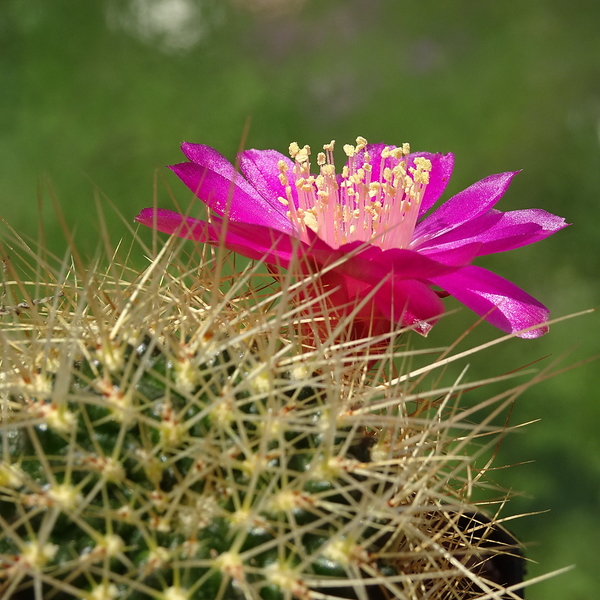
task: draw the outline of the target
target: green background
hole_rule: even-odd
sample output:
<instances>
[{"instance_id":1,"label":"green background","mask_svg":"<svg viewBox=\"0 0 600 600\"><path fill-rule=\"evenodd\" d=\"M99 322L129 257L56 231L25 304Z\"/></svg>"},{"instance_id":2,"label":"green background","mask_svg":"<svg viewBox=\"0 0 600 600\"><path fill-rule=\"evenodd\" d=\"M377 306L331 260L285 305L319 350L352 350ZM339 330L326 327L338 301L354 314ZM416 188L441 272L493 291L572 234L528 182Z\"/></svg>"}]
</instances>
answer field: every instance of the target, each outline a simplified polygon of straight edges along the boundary
<instances>
[{"instance_id":1,"label":"green background","mask_svg":"<svg viewBox=\"0 0 600 600\"><path fill-rule=\"evenodd\" d=\"M246 146L286 151L291 140L317 148L332 139L349 144L360 134L372 142L410 143L413 149L455 153L455 172L445 198L490 173L522 169L498 207L507 210L537 206L565 217L572 226L539 244L478 262L515 281L549 306L554 317L597 306L599 302L600 78L600 4L595 0L505 0L501 2L429 0L322 0L318 2L260 0L2 0L0 7L0 213L19 233L35 236L38 225L38 198L43 198L41 213L50 248L62 255L67 247L49 198L54 193L76 235L79 249L92 256L99 243L94 195L98 190L129 220L153 201L156 168L183 206L191 199L188 192L163 165L181 161L178 145L183 140L209 144L233 159L248 117L251 123ZM587 600L600 594L598 555L600 528L600 410L596 362L529 390L515 406L513 423L541 419L504 441L498 464L527 463L498 473L498 481L526 495L512 500L505 513L550 511L510 523L514 532L530 543L531 576L576 563L577 569L527 590L532 600ZM555 325L548 336L536 341L514 341L474 358L470 378L501 373L548 355L543 365L574 348L565 365L598 353L599 316L595 314ZM475 319L465 310L436 326L427 343L444 345ZM171 208L168 188L158 179L158 204ZM130 235L116 217L110 217L114 240ZM483 324L472 339L491 339L492 328Z\"/></svg>"}]
</instances>

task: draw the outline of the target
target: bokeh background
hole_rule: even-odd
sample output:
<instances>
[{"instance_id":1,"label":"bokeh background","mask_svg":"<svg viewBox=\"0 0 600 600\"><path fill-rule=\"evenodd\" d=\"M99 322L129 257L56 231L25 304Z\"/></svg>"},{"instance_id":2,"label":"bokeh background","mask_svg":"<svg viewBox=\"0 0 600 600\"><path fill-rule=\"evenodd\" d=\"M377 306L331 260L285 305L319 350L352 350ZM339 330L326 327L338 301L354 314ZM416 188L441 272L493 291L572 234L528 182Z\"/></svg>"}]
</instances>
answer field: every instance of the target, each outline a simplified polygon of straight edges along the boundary
<instances>
[{"instance_id":1,"label":"bokeh background","mask_svg":"<svg viewBox=\"0 0 600 600\"><path fill-rule=\"evenodd\" d=\"M500 2L429 0L408 3L397 0L160 0L0 0L0 213L20 234L36 236L40 208L49 247L62 256L67 246L49 197L56 196L83 252L92 256L99 244L94 194L111 201L128 220L153 201L155 172L159 174L156 196L160 205L172 207L167 186L184 206L190 201L189 193L164 166L180 160L179 143L184 140L209 144L233 159L248 122L247 147L285 149L292 140L317 148L332 139L351 144L358 134L373 142L410 143L413 149L455 153L455 170L446 197L490 173L522 169L498 207L507 210L536 206L564 216L572 226L540 244L479 261L526 288L560 316L600 305L600 3L596 0L504 0ZM575 570L527 590L530 600L588 600L600 595L598 552L600 533L600 409L598 363L584 366L528 391L516 404L512 423L540 420L504 440L498 464L527 463L497 472L503 486L524 492L506 507L506 514L546 511L511 523L518 536L529 543L530 576L575 564ZM598 314L556 324L544 339L533 341L515 341L474 358L469 377L497 374L547 356L542 366L571 350L566 365L600 351ZM467 310L436 327L434 345L445 344L475 319ZM114 240L131 237L124 224L107 208ZM485 324L472 335L489 340L495 333Z\"/></svg>"}]
</instances>

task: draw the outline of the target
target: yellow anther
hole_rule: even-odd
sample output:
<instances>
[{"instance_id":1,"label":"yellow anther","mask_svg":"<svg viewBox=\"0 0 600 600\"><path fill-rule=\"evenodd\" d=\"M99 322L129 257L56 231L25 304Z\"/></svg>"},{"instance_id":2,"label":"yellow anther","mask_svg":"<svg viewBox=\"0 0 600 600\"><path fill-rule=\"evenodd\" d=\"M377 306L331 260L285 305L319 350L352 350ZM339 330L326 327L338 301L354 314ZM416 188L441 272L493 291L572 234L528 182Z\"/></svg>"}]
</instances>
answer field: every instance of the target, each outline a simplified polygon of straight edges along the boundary
<instances>
[{"instance_id":1,"label":"yellow anther","mask_svg":"<svg viewBox=\"0 0 600 600\"><path fill-rule=\"evenodd\" d=\"M392 169L392 173L395 181L404 178L406 175L406 171L403 163L401 163L397 165Z\"/></svg>"},{"instance_id":2,"label":"yellow anther","mask_svg":"<svg viewBox=\"0 0 600 600\"><path fill-rule=\"evenodd\" d=\"M381 188L381 184L378 182L371 182L369 186L369 196L372 198L379 194L379 192Z\"/></svg>"},{"instance_id":3,"label":"yellow anther","mask_svg":"<svg viewBox=\"0 0 600 600\"><path fill-rule=\"evenodd\" d=\"M429 172L427 171L416 171L413 176L416 183L420 183L426 185L429 183Z\"/></svg>"},{"instance_id":4,"label":"yellow anther","mask_svg":"<svg viewBox=\"0 0 600 600\"><path fill-rule=\"evenodd\" d=\"M384 147L377 165L372 164L373 157L365 137L357 136L355 145L347 144L342 147L348 159L339 176L335 170L333 153L335 141L323 146L323 152L317 153L318 175L311 175L309 158L311 153L308 145L301 148L295 143L290 145L290 154L296 162L292 170L283 160L279 164L280 181L287 187L285 197L278 197L279 202L290 209L288 215L298 228L303 241L308 241L308 229L313 230L334 247L350 241L371 241L383 247L408 247L418 209L431 168L431 162L423 157L417 157L409 170L407 156L410 152L410 146L405 143L398 147L390 146ZM290 186L295 186L298 191L298 207L294 208ZM355 159L360 152L360 162Z\"/></svg>"},{"instance_id":5,"label":"yellow anther","mask_svg":"<svg viewBox=\"0 0 600 600\"><path fill-rule=\"evenodd\" d=\"M430 160L424 157L416 157L414 161L418 169L425 171L431 171L432 167L432 164Z\"/></svg>"},{"instance_id":6,"label":"yellow anther","mask_svg":"<svg viewBox=\"0 0 600 600\"><path fill-rule=\"evenodd\" d=\"M305 211L304 213L303 220L304 224L309 228L315 232L317 232L318 228L318 224L317 220L312 212Z\"/></svg>"},{"instance_id":7,"label":"yellow anther","mask_svg":"<svg viewBox=\"0 0 600 600\"><path fill-rule=\"evenodd\" d=\"M296 142L292 142L289 146L289 153L291 157L291 158L295 158L298 153L300 150L299 146Z\"/></svg>"},{"instance_id":8,"label":"yellow anther","mask_svg":"<svg viewBox=\"0 0 600 600\"><path fill-rule=\"evenodd\" d=\"M326 177L334 177L335 175L335 169L334 165L329 164L325 164L325 165L321 167L321 174Z\"/></svg>"},{"instance_id":9,"label":"yellow anther","mask_svg":"<svg viewBox=\"0 0 600 600\"><path fill-rule=\"evenodd\" d=\"M310 147L306 144L302 149L298 149L294 154L290 153L297 163L304 166L308 163L310 154ZM297 143L295 148L297 148Z\"/></svg>"}]
</instances>

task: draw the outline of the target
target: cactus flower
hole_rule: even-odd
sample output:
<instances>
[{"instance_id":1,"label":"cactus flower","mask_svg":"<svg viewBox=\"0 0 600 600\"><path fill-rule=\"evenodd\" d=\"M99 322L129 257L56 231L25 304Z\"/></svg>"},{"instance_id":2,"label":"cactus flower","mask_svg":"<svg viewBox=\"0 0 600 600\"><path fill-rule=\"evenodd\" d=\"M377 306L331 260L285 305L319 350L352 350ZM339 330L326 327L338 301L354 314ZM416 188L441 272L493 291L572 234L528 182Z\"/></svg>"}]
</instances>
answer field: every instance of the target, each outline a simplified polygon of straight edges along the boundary
<instances>
[{"instance_id":1,"label":"cactus flower","mask_svg":"<svg viewBox=\"0 0 600 600\"><path fill-rule=\"evenodd\" d=\"M185 143L181 147L188 161L169 167L214 213L207 222L166 210L145 208L135 220L163 232L208 243L220 244L246 257L263 260L274 272L289 267L296 256L312 273L321 273L322 282L330 293L328 301L334 309L355 310L355 336L389 331L391 323L413 327L425 336L444 310L441 298L449 294L502 331L528 338L540 337L547 331L548 308L516 285L490 271L471 263L478 256L510 250L544 239L567 225L564 219L537 208L505 212L493 209L508 187L516 171L491 175L460 192L426 215L441 196L452 174L453 154L411 153L407 143L400 147L370 144L358 137L356 146L344 145L347 161L340 174L336 172L333 155L334 143L327 144L317 156L318 174L310 174L310 148L290 144L290 159L274 150L246 150L239 155L239 172L227 159L209 146Z\"/></svg>"}]
</instances>

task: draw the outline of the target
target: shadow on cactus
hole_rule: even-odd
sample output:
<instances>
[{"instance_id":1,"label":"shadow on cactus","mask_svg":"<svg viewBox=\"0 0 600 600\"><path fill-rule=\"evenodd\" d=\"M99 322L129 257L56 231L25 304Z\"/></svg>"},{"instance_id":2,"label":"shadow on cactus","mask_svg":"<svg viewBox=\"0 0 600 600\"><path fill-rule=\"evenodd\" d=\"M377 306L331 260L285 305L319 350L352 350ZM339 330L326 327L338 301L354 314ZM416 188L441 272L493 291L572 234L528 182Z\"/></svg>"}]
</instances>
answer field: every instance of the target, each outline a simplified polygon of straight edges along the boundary
<instances>
[{"instance_id":1,"label":"shadow on cactus","mask_svg":"<svg viewBox=\"0 0 600 600\"><path fill-rule=\"evenodd\" d=\"M301 294L311 278L294 277L294 269L275 286L260 264L238 265L226 251L170 238L158 253L142 245L151 262L142 273L114 258L111 249L105 270L99 260L85 269L78 258L51 265L43 251L34 251L15 236L3 249L4 289L0 335L1 343L0 594L3 598L26 599L275 600L521 598L523 562L519 543L503 527L496 508L485 516L471 498L474 488L487 489L487 506L501 505L506 496L485 478L489 455L507 428L496 423L518 395L547 372L469 405L461 402L464 393L507 378L467 383L462 375L445 385L436 376L445 365L479 349L459 354L452 348L410 351L407 329L364 340L343 340L338 333L307 335L311 323L324 322L328 304L316 294ZM310 298L299 307L289 299Z\"/></svg>"}]
</instances>

